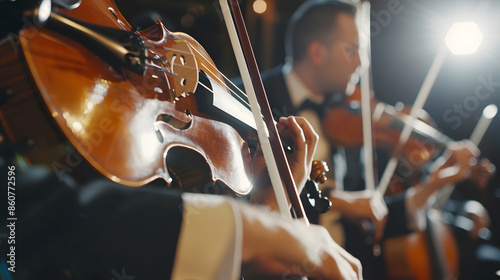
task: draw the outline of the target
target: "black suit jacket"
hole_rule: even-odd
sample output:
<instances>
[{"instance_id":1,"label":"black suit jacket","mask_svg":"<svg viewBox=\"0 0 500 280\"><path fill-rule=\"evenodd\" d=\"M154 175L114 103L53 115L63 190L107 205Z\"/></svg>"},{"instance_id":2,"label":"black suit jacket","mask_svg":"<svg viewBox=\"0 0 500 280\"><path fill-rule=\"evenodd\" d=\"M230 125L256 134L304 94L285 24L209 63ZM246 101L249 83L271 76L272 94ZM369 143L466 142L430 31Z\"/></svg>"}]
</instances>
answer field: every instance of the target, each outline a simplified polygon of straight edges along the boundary
<instances>
[{"instance_id":1,"label":"black suit jacket","mask_svg":"<svg viewBox=\"0 0 500 280\"><path fill-rule=\"evenodd\" d=\"M279 66L262 73L262 78L263 82L268 98L269 103L274 116L278 118L282 116L286 116L297 115L299 110L293 106L291 101L290 94L286 85L285 79L282 73L282 66Z\"/></svg>"},{"instance_id":2,"label":"black suit jacket","mask_svg":"<svg viewBox=\"0 0 500 280\"><path fill-rule=\"evenodd\" d=\"M293 106L290 98L290 94L286 85L284 77L282 73L282 64L280 66L273 68L262 73L261 77L265 88L268 99L269 104L271 108L275 120L279 120L279 117L286 116L297 115L298 109ZM233 83L239 88L243 89L243 84L241 78L237 76L237 78L232 79Z\"/></svg>"},{"instance_id":3,"label":"black suit jacket","mask_svg":"<svg viewBox=\"0 0 500 280\"><path fill-rule=\"evenodd\" d=\"M31 167L23 171L17 167L15 171L16 177L15 234L15 271L12 275L13 279L23 280L42 279L169 279L171 275L182 218L182 199L179 192L164 188L160 190L152 187L130 188L119 185L107 180L97 180L83 186L77 185L72 180L61 180L52 172L42 167ZM2 247L1 261L8 262L10 258L5 251L11 245ZM0 164L3 182L7 182L7 165Z\"/></svg>"}]
</instances>

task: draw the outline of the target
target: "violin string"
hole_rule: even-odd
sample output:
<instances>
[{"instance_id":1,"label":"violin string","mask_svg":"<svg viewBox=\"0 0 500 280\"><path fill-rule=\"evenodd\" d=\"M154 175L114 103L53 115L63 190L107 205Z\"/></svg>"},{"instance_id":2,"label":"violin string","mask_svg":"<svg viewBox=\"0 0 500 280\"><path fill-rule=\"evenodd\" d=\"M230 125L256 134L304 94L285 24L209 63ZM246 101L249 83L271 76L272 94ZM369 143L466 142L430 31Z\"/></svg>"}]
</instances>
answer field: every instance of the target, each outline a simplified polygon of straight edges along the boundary
<instances>
[{"instance_id":1,"label":"violin string","mask_svg":"<svg viewBox=\"0 0 500 280\"><path fill-rule=\"evenodd\" d=\"M198 84L202 86L208 91L215 95L215 92L206 85L198 81Z\"/></svg>"},{"instance_id":2,"label":"violin string","mask_svg":"<svg viewBox=\"0 0 500 280\"><path fill-rule=\"evenodd\" d=\"M220 71L218 69L204 54L199 52L198 50L191 45L191 43L187 42L187 43L191 48L193 50L197 52L208 64L210 66L215 69L216 69L217 73L225 80L221 80L219 78L218 81L222 84L226 83L223 81L228 81L233 87L239 91L239 93L238 93L234 91L229 87L230 92L240 98L242 103L243 101L246 105L250 106L248 102L248 97L245 92L244 92L238 87L228 78ZM209 70L213 76L215 76L218 78L217 75ZM205 66L205 67L208 71L208 67Z\"/></svg>"},{"instance_id":3,"label":"violin string","mask_svg":"<svg viewBox=\"0 0 500 280\"><path fill-rule=\"evenodd\" d=\"M228 78L221 73L222 77L226 80L236 89L237 89L239 93L234 92L241 98L245 97L245 103L249 105L248 99L248 95L241 89L237 86Z\"/></svg>"},{"instance_id":4,"label":"violin string","mask_svg":"<svg viewBox=\"0 0 500 280\"><path fill-rule=\"evenodd\" d=\"M209 71L212 76L217 78L218 83L225 84L225 81L229 82L235 90L239 92L234 91L231 87L227 87L231 94L233 96L237 98L239 102L243 104L249 108L250 106L248 102L248 98L245 92L244 92L238 87L228 78L224 74L218 70L215 65L211 62L207 58L204 54L200 53L197 49L192 46L190 42L185 42L190 46L191 50L193 50L203 58L209 66L217 69L217 73L212 72L207 66L202 63L206 70ZM154 49L160 49L172 51L188 55L192 55L192 53L185 51L168 47L156 46L147 45L147 48ZM182 67L187 69L196 70L195 68L180 64L178 67ZM155 58L147 58L154 60L160 60ZM218 75L220 75L224 80L221 80ZM211 93L215 94L212 90Z\"/></svg>"},{"instance_id":5,"label":"violin string","mask_svg":"<svg viewBox=\"0 0 500 280\"><path fill-rule=\"evenodd\" d=\"M250 104L248 103L248 99L245 99L237 93L230 87L228 87L226 88L230 91L231 95L237 98L239 102L250 108ZM219 71L216 72L221 75L224 79L230 82L234 88L238 90L246 97L245 93L244 93L226 77ZM216 77L217 80L222 84L224 84L224 81L222 80L214 73L207 67L202 63L201 63L209 73Z\"/></svg>"},{"instance_id":6,"label":"violin string","mask_svg":"<svg viewBox=\"0 0 500 280\"><path fill-rule=\"evenodd\" d=\"M205 88L206 90L215 95L215 92L206 85L202 83L199 81L197 83Z\"/></svg>"},{"instance_id":7,"label":"violin string","mask_svg":"<svg viewBox=\"0 0 500 280\"><path fill-rule=\"evenodd\" d=\"M172 51L188 55L193 55L192 52L189 52L177 49L165 47L157 46L149 46L148 48L154 49L154 48ZM203 57L205 61L207 61L210 66L216 69L215 65L214 65L208 61L208 59L201 53L193 47L191 47L191 49L196 51L199 55ZM196 68L185 65L179 64L181 65L175 65L178 67L182 67L187 69L196 70ZM155 60L159 60L161 59L155 58L147 57L148 59ZM218 71L218 75L219 73L221 76L225 76L223 74ZM219 79L219 82L224 82ZM191 45L188 41L187 44ZM215 77L216 75L212 73Z\"/></svg>"},{"instance_id":8,"label":"violin string","mask_svg":"<svg viewBox=\"0 0 500 280\"><path fill-rule=\"evenodd\" d=\"M167 47L159 46L147 45L146 43L145 48L148 49L159 49L172 51L190 55L192 53L178 49L171 48Z\"/></svg>"},{"instance_id":9,"label":"violin string","mask_svg":"<svg viewBox=\"0 0 500 280\"><path fill-rule=\"evenodd\" d=\"M198 81L198 84L202 86L208 91L215 95L215 92L207 86L204 84Z\"/></svg>"},{"instance_id":10,"label":"violin string","mask_svg":"<svg viewBox=\"0 0 500 280\"><path fill-rule=\"evenodd\" d=\"M193 70L197 70L196 68L185 65L179 64L175 66L180 67L187 69ZM161 63L161 59L153 57L147 56L145 58L149 60L156 61L160 61Z\"/></svg>"}]
</instances>

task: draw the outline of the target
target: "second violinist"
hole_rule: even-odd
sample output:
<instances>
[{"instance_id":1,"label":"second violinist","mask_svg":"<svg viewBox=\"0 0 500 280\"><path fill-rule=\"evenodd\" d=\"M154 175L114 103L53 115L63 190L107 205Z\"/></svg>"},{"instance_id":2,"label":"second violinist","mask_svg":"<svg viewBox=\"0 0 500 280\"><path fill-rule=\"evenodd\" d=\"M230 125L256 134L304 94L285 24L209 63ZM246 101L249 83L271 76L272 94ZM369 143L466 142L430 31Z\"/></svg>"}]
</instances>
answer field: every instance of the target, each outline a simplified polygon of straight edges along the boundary
<instances>
[{"instance_id":1,"label":"second violinist","mask_svg":"<svg viewBox=\"0 0 500 280\"><path fill-rule=\"evenodd\" d=\"M352 76L360 64L358 34L354 18L355 7L342 1L331 0L327 1L308 1L298 8L290 20L286 33L286 63L263 74L263 83L270 94L268 98L275 114L297 114L306 118L312 125L320 136L315 158L332 162L333 148L325 136L321 123L325 110L325 98L333 94L344 96ZM426 203L428 197L443 185L461 181L466 178L470 168L469 159L479 156L477 148L469 142L457 142L450 145L442 158L437 162L435 170L421 184L411 187L407 192L393 199L384 201L380 194L376 192L364 190L360 173L354 176L358 179L356 183L342 188L325 189L326 194L332 199L333 205L330 215L337 213L351 220L369 219L375 223L375 239L379 239L383 236L398 235L417 229L416 215ZM360 251L355 251L351 244L363 243L360 239L352 240L350 234L345 235L342 229L334 227L331 231L333 237L349 251L359 258L363 265L363 275L365 279L381 279L384 274L382 260ZM338 221L326 221L327 213L321 217L323 223L331 228L332 223L338 225ZM343 191L352 189L363 190L356 192ZM347 165L343 168L348 170L352 167Z\"/></svg>"}]
</instances>

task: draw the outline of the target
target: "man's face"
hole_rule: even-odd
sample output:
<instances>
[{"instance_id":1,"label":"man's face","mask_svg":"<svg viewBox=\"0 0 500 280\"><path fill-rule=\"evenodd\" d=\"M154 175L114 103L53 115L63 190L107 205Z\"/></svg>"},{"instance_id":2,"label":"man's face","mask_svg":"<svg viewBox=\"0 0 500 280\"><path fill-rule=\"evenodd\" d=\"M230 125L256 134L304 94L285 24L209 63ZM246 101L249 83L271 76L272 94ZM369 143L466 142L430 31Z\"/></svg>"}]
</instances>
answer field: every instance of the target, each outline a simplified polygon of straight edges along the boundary
<instances>
[{"instance_id":1,"label":"man's face","mask_svg":"<svg viewBox=\"0 0 500 280\"><path fill-rule=\"evenodd\" d=\"M320 75L320 82L326 92L331 92L344 93L351 76L360 64L360 60L358 52L359 45L358 38L358 34L353 15L345 13L340 13L337 18L337 28L331 32L332 39L328 40L333 43L325 45L326 51L325 58L319 66L320 70L318 75Z\"/></svg>"}]
</instances>

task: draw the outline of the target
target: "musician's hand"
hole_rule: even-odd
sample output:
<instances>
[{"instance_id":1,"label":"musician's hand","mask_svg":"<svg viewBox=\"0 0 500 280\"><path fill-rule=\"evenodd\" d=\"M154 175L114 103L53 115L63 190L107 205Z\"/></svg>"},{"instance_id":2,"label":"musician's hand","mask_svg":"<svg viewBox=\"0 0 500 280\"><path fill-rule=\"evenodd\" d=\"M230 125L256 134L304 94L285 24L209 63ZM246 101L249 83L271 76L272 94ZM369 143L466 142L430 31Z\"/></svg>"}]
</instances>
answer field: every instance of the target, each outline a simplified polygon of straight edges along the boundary
<instances>
[{"instance_id":1,"label":"musician's hand","mask_svg":"<svg viewBox=\"0 0 500 280\"><path fill-rule=\"evenodd\" d=\"M485 158L484 158L482 159L481 159L478 165L473 169L470 181L476 184L476 186L480 189L484 189L487 185L489 181L496 172L496 168L495 165Z\"/></svg>"},{"instance_id":2,"label":"musician's hand","mask_svg":"<svg viewBox=\"0 0 500 280\"><path fill-rule=\"evenodd\" d=\"M282 279L294 276L327 279L362 279L361 265L359 261L334 242L327 230L321 226L315 225L308 226L297 220L287 220L274 213L262 211L242 205L241 212L243 219L243 251L242 255L243 271L245 275L260 276L255 279L261 279L262 275L271 275L278 276Z\"/></svg>"},{"instance_id":3,"label":"musician's hand","mask_svg":"<svg viewBox=\"0 0 500 280\"><path fill-rule=\"evenodd\" d=\"M429 178L435 184L443 186L447 184L454 184L467 179L471 174L471 169L477 165L477 158L480 153L478 148L470 141L464 140L465 141L453 142L448 145L447 149L441 158L436 161L431 169L431 174Z\"/></svg>"},{"instance_id":4,"label":"musician's hand","mask_svg":"<svg viewBox=\"0 0 500 280\"><path fill-rule=\"evenodd\" d=\"M374 243L377 243L382 237L388 213L388 209L382 196L378 191L367 190L363 191L349 192L338 191L332 190L329 195L332 199L333 209L341 212L346 217L355 220L369 219L374 224L375 228Z\"/></svg>"},{"instance_id":5,"label":"musician's hand","mask_svg":"<svg viewBox=\"0 0 500 280\"><path fill-rule=\"evenodd\" d=\"M277 124L277 127L282 137L292 143L293 153L287 153L287 157L295 183L298 189L298 193L300 193L311 171L312 164L312 160L317 148L318 136L310 124L305 118L299 117L288 117L286 118L282 117Z\"/></svg>"},{"instance_id":6,"label":"musician's hand","mask_svg":"<svg viewBox=\"0 0 500 280\"><path fill-rule=\"evenodd\" d=\"M487 211L482 204L478 202L473 200L468 200L464 205L461 214L470 219L474 222L474 226L470 232L470 234L473 239L478 239L482 230L489 228L490 224L490 219Z\"/></svg>"}]
</instances>

